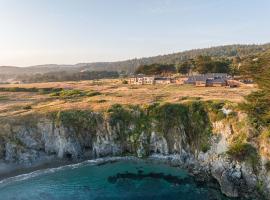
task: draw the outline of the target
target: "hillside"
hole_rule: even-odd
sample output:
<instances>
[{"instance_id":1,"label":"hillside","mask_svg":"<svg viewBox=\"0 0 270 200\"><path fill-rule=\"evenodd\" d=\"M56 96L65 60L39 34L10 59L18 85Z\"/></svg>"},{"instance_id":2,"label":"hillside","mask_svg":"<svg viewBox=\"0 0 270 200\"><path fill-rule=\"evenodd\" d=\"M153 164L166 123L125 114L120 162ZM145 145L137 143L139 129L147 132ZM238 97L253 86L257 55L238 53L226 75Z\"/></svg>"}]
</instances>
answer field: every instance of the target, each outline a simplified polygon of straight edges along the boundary
<instances>
[{"instance_id":1,"label":"hillside","mask_svg":"<svg viewBox=\"0 0 270 200\"><path fill-rule=\"evenodd\" d=\"M23 68L10 66L0 66L0 76L6 75L10 75L33 74L40 73L57 72L62 71L77 72L82 70L97 71L125 71L131 73L135 71L138 66L147 64L160 63L167 63L172 64L181 62L199 55L208 55L214 57L232 57L237 56L241 57L253 54L262 52L270 48L270 43L260 45L234 45L220 46L208 48L200 49L195 49L166 55L162 55L151 57L127 60L126 61L110 62L83 63L79 63L74 65L59 65L53 64L33 66Z\"/></svg>"}]
</instances>

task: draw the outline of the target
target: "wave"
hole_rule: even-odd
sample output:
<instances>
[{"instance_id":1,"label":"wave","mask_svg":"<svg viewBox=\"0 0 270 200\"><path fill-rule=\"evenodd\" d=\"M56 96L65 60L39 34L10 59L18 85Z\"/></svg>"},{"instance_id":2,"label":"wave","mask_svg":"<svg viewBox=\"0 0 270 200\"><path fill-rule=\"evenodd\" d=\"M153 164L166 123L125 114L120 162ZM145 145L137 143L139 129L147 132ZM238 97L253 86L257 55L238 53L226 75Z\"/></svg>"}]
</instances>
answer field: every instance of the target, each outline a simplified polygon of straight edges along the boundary
<instances>
[{"instance_id":1,"label":"wave","mask_svg":"<svg viewBox=\"0 0 270 200\"><path fill-rule=\"evenodd\" d=\"M69 169L75 169L84 166L88 166L95 165L104 164L108 162L118 161L125 160L139 160L138 158L131 156L127 156L125 157L110 157L100 158L89 160L84 161L79 163L61 166L60 167L44 169L37 170L29 173L19 175L12 177L7 178L0 181L0 187L2 187L15 182L22 181L36 177L43 175L49 174L64 170Z\"/></svg>"}]
</instances>

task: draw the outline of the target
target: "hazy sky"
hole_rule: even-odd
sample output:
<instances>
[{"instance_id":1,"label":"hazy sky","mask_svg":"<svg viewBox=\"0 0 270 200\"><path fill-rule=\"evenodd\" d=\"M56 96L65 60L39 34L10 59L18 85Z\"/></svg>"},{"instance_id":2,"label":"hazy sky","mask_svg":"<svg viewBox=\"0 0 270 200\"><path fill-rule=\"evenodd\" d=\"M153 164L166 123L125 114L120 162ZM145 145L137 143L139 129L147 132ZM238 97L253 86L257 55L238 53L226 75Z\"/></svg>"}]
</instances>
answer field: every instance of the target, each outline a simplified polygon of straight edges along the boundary
<instances>
[{"instance_id":1,"label":"hazy sky","mask_svg":"<svg viewBox=\"0 0 270 200\"><path fill-rule=\"evenodd\" d=\"M63 64L72 64L80 62L110 61L121 60L131 58L171 53L189 49L236 43L263 43L270 42L270 0L0 0L0 65L12 65L23 66L52 63Z\"/></svg>"}]
</instances>

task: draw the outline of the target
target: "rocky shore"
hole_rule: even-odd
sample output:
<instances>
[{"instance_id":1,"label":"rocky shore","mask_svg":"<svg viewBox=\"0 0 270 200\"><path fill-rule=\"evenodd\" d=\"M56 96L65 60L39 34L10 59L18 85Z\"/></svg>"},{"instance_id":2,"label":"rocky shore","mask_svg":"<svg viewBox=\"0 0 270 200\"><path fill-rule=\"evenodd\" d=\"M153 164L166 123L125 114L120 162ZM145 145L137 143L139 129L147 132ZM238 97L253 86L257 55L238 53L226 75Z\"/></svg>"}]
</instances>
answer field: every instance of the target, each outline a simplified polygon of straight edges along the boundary
<instances>
[{"instance_id":1,"label":"rocky shore","mask_svg":"<svg viewBox=\"0 0 270 200\"><path fill-rule=\"evenodd\" d=\"M189 122L184 123L178 119L179 123L174 123L166 127L166 133L160 129L157 128L161 122L154 120L149 122L148 127L138 126L137 121L128 118L124 115L128 120L123 122L122 118L105 117L101 118L99 113L89 113L92 115L86 119L80 120L75 115L77 122L73 120L69 121L65 118L61 121L44 116L24 119L16 122L12 121L4 124L1 131L6 131L5 137L1 140L0 159L0 176L17 175L23 169L37 169L46 166L77 162L85 160L93 159L111 156L124 156L131 155L141 158L146 158L154 162L166 162L172 165L187 169L193 174L203 180L207 181L214 179L219 183L221 190L226 196L233 197L255 199L270 198L270 177L264 166L257 170L247 162L241 162L231 158L227 153L231 138L235 133L235 129L233 124L225 120L215 121L211 121L212 134L209 138L208 148L202 148L201 141L204 141L199 129L194 129L196 134L192 139L187 131L191 128ZM139 112L132 111L132 114L141 119L142 117ZM208 129L204 124L200 124L202 131Z\"/></svg>"}]
</instances>

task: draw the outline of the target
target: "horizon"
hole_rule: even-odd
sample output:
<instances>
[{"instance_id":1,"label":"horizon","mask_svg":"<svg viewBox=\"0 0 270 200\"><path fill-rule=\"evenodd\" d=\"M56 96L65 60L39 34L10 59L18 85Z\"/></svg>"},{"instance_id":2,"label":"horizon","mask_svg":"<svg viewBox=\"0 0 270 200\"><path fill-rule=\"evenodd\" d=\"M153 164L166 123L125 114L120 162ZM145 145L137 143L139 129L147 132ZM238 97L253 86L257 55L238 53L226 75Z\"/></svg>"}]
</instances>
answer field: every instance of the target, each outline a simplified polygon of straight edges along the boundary
<instances>
[{"instance_id":1,"label":"horizon","mask_svg":"<svg viewBox=\"0 0 270 200\"><path fill-rule=\"evenodd\" d=\"M196 0L187 1L166 0L134 1L130 0L102 1L93 0L91 1L79 0L75 2L70 0L66 1L61 0L57 1L49 0L38 1L32 0L25 1L19 0L0 0L0 24L2 28L0 35L0 66L12 66L23 67L54 64L63 65L72 65L80 63L111 62L122 61L140 58L171 54L196 49L236 44L264 44L269 42L270 29L267 21L270 17L268 10L270 2L266 0L259 0L260 3L249 0L244 1L222 0L217 1L211 0L202 1Z\"/></svg>"},{"instance_id":2,"label":"horizon","mask_svg":"<svg viewBox=\"0 0 270 200\"><path fill-rule=\"evenodd\" d=\"M34 65L24 66L6 65L0 65L0 67L18 67L23 68L32 67L36 67L50 65L60 65L58 66L64 65L68 65L73 66L79 64L84 64L101 63L107 63L120 62L124 62L130 60L138 59L149 58L159 56L163 56L180 53L196 50L200 50L205 49L219 47L223 46L240 45L263 45L270 44L270 42L265 42L267 43L263 43L255 44L256 43L250 44L233 44L221 45L206 47L189 49L183 50L181 51L164 54L153 55L141 57L135 57L121 60L109 61L105 61L89 62L85 62L67 63L46 63Z\"/></svg>"}]
</instances>

